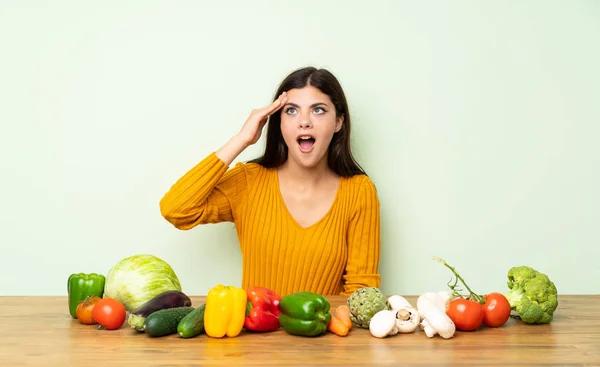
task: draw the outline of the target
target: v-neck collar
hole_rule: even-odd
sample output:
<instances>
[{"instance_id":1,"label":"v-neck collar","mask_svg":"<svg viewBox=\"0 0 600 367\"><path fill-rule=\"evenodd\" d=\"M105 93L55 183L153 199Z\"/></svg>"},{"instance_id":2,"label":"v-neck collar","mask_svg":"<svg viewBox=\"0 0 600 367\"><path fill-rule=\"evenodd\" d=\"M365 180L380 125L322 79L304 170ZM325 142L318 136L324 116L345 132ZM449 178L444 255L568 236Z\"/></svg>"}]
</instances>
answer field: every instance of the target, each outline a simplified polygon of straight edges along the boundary
<instances>
[{"instance_id":1,"label":"v-neck collar","mask_svg":"<svg viewBox=\"0 0 600 367\"><path fill-rule=\"evenodd\" d=\"M326 213L319 219L315 222L305 227L299 224L296 219L289 210L282 195L280 185L279 177L277 168L272 168L272 174L274 175L276 195L277 195L278 201L289 220L293 222L296 227L301 230L306 231L310 230L316 227L328 218L331 214L336 206L338 201L341 194L344 177L340 177L336 190L336 193L333 201L330 207Z\"/></svg>"}]
</instances>

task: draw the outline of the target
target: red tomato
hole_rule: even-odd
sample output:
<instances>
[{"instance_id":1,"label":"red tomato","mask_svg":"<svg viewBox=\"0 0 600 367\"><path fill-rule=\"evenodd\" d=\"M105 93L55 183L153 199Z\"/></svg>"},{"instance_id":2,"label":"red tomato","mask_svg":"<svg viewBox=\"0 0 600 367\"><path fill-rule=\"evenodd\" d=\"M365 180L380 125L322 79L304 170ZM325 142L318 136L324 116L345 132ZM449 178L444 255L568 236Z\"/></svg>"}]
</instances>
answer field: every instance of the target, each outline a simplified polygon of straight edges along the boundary
<instances>
[{"instance_id":1,"label":"red tomato","mask_svg":"<svg viewBox=\"0 0 600 367\"><path fill-rule=\"evenodd\" d=\"M96 322L106 329L110 330L119 329L124 324L126 316L126 308L118 301L111 298L103 298L96 303L93 310L93 317Z\"/></svg>"},{"instance_id":2,"label":"red tomato","mask_svg":"<svg viewBox=\"0 0 600 367\"><path fill-rule=\"evenodd\" d=\"M96 324L96 322L93 317L93 311L95 304L101 299L97 296L91 296L93 297L88 297L84 300L79 303L76 309L76 315L80 322L87 325L91 325Z\"/></svg>"},{"instance_id":3,"label":"red tomato","mask_svg":"<svg viewBox=\"0 0 600 367\"><path fill-rule=\"evenodd\" d=\"M490 327L498 327L504 325L510 316L511 308L509 303L505 296L500 293L494 292L486 295L486 301L483 307L484 311L484 316L483 323Z\"/></svg>"},{"instance_id":4,"label":"red tomato","mask_svg":"<svg viewBox=\"0 0 600 367\"><path fill-rule=\"evenodd\" d=\"M451 301L446 312L450 319L455 323L457 330L468 331L472 331L477 329L483 321L484 315L484 311L482 305L475 301L462 298L458 298Z\"/></svg>"}]
</instances>

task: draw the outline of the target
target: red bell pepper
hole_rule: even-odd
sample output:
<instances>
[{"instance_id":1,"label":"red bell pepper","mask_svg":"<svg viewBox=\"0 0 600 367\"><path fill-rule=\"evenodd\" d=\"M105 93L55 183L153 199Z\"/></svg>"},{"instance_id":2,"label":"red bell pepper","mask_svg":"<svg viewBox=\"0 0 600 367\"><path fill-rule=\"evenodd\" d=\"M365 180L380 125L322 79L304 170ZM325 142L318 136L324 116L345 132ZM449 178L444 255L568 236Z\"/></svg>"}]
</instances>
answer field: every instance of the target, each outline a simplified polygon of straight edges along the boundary
<instances>
[{"instance_id":1,"label":"red bell pepper","mask_svg":"<svg viewBox=\"0 0 600 367\"><path fill-rule=\"evenodd\" d=\"M263 287L251 287L246 290L247 296L247 308L246 317L244 322L244 326L247 330L264 332L277 330L280 326L279 321L280 310L279 309L280 296L270 289Z\"/></svg>"}]
</instances>

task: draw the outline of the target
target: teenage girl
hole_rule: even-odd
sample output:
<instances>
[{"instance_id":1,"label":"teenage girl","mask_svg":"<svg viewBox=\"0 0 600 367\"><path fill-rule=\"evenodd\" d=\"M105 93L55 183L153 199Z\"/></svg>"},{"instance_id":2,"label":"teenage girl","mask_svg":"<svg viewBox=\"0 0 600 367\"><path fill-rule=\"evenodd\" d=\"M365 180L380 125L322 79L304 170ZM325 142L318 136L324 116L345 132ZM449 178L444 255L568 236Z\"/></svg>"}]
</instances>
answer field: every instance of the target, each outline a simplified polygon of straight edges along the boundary
<instances>
[{"instance_id":1,"label":"teenage girl","mask_svg":"<svg viewBox=\"0 0 600 367\"><path fill-rule=\"evenodd\" d=\"M162 216L178 229L187 230L201 224L229 221L235 223L243 260L242 287L263 286L285 295L301 291L309 291L324 295L349 295L359 287L380 287L378 267L380 255L380 206L375 186L352 156L350 140L351 122L346 98L338 79L327 70L308 67L294 71L281 82L274 101L265 107L253 110L239 132L218 150L208 155L176 182L159 202ZM257 142L267 121L266 147L263 156L250 162L230 165L243 150Z\"/></svg>"}]
</instances>

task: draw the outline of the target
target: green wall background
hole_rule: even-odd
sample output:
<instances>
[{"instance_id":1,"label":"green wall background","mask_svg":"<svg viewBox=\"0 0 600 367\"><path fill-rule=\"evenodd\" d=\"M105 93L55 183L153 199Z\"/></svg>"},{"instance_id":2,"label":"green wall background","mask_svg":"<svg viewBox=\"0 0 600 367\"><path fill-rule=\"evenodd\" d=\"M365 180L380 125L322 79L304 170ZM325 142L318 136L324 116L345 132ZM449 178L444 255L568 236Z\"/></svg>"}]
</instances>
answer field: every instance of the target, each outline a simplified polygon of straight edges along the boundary
<instances>
[{"instance_id":1,"label":"green wall background","mask_svg":"<svg viewBox=\"0 0 600 367\"><path fill-rule=\"evenodd\" d=\"M216 283L239 284L241 259L234 227L230 224L203 226L187 232L177 231L160 216L158 201L178 177L237 132L251 110L269 102L281 78L293 69L310 64L331 69L342 82L352 109L355 153L378 187L382 213L382 289L388 293L411 294L444 289L451 273L431 258L439 255L455 266L473 289L481 293L506 289L506 273L511 266L527 264L549 274L561 293L600 293L598 210L600 206L600 153L596 145L600 130L600 3L596 1L457 1L231 1L218 3L205 1L130 1L109 3L9 1L0 3L0 99L2 188L0 195L1 295L65 295L67 275L74 272L106 272L120 259L138 253L153 253L172 264L188 294L204 294ZM240 155L242 161L258 155L263 141Z\"/></svg>"}]
</instances>

